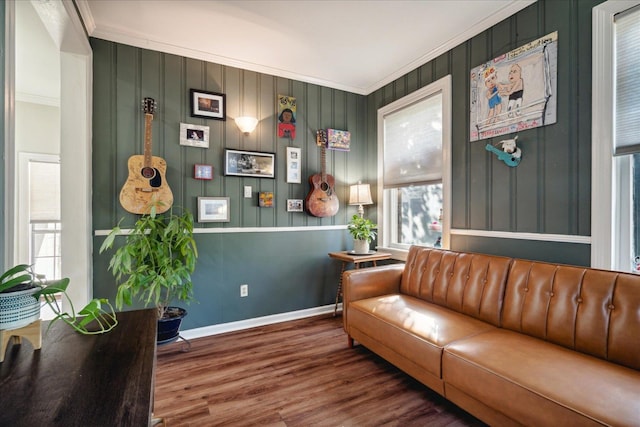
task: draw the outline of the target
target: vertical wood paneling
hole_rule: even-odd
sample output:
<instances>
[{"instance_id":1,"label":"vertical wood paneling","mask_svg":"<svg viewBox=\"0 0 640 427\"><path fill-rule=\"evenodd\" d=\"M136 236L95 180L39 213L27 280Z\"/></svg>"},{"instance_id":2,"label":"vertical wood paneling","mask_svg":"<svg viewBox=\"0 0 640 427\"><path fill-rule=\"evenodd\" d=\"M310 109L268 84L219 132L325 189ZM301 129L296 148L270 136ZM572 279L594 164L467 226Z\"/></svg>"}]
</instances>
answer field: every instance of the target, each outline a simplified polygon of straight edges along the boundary
<instances>
[{"instance_id":1,"label":"vertical wood paneling","mask_svg":"<svg viewBox=\"0 0 640 427\"><path fill-rule=\"evenodd\" d=\"M453 167L468 169L468 188L465 192L468 198L467 209L467 228L476 229L489 229L488 211L490 206L489 195L492 160L484 147L489 141L479 141L468 143L469 139L468 134L465 139L465 143L469 144L467 158L459 160L466 162ZM490 43L489 39L490 31L485 31L468 42L470 51L470 68L465 70L465 78L469 77L469 70L491 59ZM463 117L453 117L453 122L469 123L469 110L468 106ZM454 88L453 93L454 98L463 96L468 100L469 94L462 94ZM482 93L483 87L478 87L479 92ZM454 193L459 190L452 188ZM451 209L458 209L454 205Z\"/></svg>"},{"instance_id":2,"label":"vertical wood paneling","mask_svg":"<svg viewBox=\"0 0 640 427\"><path fill-rule=\"evenodd\" d=\"M369 95L367 104L377 109L403 96L405 87L412 91L448 74L452 74L453 120L452 147L452 226L456 228L579 235L590 235L591 155L590 127L591 115L591 9L602 0L570 0L562 1L540 0L500 23L417 69L418 86L412 84L417 75L411 72ZM518 143L522 150L522 161L517 168L509 168L484 149L486 143L497 143L508 136L469 143L469 70L501 54L545 35L558 30L558 47L557 123L518 133ZM481 245L472 249L483 252L485 242L496 239L480 239L473 242ZM366 113L370 121L376 122L376 115L372 108ZM530 248L533 258L536 245L532 243ZM376 127L372 124L368 128L370 133Z\"/></svg>"}]
</instances>

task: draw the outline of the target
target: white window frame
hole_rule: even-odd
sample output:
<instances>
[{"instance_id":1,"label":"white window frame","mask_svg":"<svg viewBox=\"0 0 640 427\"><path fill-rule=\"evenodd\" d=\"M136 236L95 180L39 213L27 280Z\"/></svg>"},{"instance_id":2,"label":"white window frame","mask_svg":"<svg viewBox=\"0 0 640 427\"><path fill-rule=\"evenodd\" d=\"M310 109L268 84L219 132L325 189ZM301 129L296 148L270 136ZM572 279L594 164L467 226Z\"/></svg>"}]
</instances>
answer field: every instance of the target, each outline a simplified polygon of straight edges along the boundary
<instances>
[{"instance_id":1,"label":"white window frame","mask_svg":"<svg viewBox=\"0 0 640 427\"><path fill-rule=\"evenodd\" d=\"M640 4L640 1L628 1L610 0L593 8L592 21L592 152L591 251L591 266L595 268L622 270L622 257L620 249L624 243L619 240L621 215L626 208L621 196L623 189L619 188L617 176L627 173L624 162L614 158L614 143L615 79L614 58L615 40L614 15Z\"/></svg>"},{"instance_id":2,"label":"white window frame","mask_svg":"<svg viewBox=\"0 0 640 427\"><path fill-rule=\"evenodd\" d=\"M379 203L377 209L380 242L377 249L392 253L393 259L406 260L407 250L391 246L392 228L389 224L393 221L397 222L397 212L388 212L391 201L384 199L384 117L411 104L440 93L442 94L442 176L443 198L442 241L442 248L449 249L450 243L451 182L451 75L446 76L387 105L378 109L377 122L378 152L378 166L377 199Z\"/></svg>"}]
</instances>

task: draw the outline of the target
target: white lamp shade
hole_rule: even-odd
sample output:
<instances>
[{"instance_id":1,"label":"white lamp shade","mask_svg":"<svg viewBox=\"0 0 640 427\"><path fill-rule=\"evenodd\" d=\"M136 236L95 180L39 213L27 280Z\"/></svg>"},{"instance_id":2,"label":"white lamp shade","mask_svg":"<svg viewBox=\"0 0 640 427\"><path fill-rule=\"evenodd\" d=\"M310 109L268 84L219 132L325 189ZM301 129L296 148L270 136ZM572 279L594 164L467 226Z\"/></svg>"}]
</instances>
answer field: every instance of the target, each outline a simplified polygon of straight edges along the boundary
<instances>
[{"instance_id":1,"label":"white lamp shade","mask_svg":"<svg viewBox=\"0 0 640 427\"><path fill-rule=\"evenodd\" d=\"M370 184L359 184L354 185L350 186L350 190L349 205L366 205L373 204L372 197L371 199Z\"/></svg>"},{"instance_id":2,"label":"white lamp shade","mask_svg":"<svg viewBox=\"0 0 640 427\"><path fill-rule=\"evenodd\" d=\"M254 130L258 123L258 119L254 117L244 116L235 118L235 122L242 133L248 134Z\"/></svg>"}]
</instances>

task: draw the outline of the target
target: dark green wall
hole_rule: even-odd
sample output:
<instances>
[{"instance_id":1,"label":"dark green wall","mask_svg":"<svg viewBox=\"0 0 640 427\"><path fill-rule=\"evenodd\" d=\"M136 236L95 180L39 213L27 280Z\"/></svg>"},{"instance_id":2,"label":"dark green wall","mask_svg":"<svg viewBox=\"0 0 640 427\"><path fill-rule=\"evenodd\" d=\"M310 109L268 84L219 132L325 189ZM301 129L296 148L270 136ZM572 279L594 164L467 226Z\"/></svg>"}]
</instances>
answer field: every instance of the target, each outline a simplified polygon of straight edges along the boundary
<instances>
[{"instance_id":1,"label":"dark green wall","mask_svg":"<svg viewBox=\"0 0 640 427\"><path fill-rule=\"evenodd\" d=\"M600 0L540 0L534 4L442 55L369 95L367 99L368 111L367 132L371 141L376 139L377 109L449 74L452 78L452 229L462 229L589 236L591 232L591 13ZM496 143L505 136L469 143L469 70L499 55L558 30L557 124L518 133L518 144L522 151L522 161L516 169L507 167L484 148L487 143ZM453 235L450 249L481 252L584 265L590 264L590 247L586 244L565 243L502 239Z\"/></svg>"},{"instance_id":2,"label":"dark green wall","mask_svg":"<svg viewBox=\"0 0 640 427\"><path fill-rule=\"evenodd\" d=\"M345 205L349 185L361 180L369 182L374 178L376 150L365 137L365 96L225 66L100 40L91 39L94 57L93 166L93 230L108 230L124 217L123 227L133 223L135 216L125 212L118 201L118 194L127 176L127 158L143 152L144 118L140 102L145 96L157 99L158 107L153 123L153 153L168 160L167 180L174 194L174 204L196 212L197 196L230 196L231 221L227 223L203 223L196 226L204 229L329 226L344 225L356 211L355 207ZM325 228L297 231L196 234L200 254L194 279L197 303L191 306L185 329L326 305L334 301L339 271L338 263L329 259L327 252L348 249L351 244L346 229ZM310 189L306 179L300 184L286 184L286 146L302 148L302 177L320 172L320 152L315 143L315 131L320 128L349 129L352 139L350 152L329 151L327 157L327 172L334 176L341 206L337 216L317 219L304 213L287 213L286 199L304 199ZM276 179L224 177L222 160L225 148L276 152ZM205 120L191 117L188 100L190 88L225 93L227 121ZM297 136L293 141L276 137L278 93L297 98ZM210 149L179 146L179 122L210 126ZM107 269L109 255L94 255L94 294L112 298L115 293L114 281ZM243 136L232 119L239 115L256 115L261 121L251 136ZM202 181L193 179L193 167L197 162L214 166L214 180ZM257 191L274 191L275 208L258 208ZM239 298L239 286L249 283L249 298ZM245 184L253 186L254 198L242 198ZM94 237L94 250L100 247L104 237Z\"/></svg>"},{"instance_id":3,"label":"dark green wall","mask_svg":"<svg viewBox=\"0 0 640 427\"><path fill-rule=\"evenodd\" d=\"M452 181L452 228L461 229L590 236L591 156L591 10L600 0L540 1L366 97L319 86L94 39L94 136L93 149L94 229L110 229L122 216L130 224L134 218L123 211L116 199L126 175L126 158L142 152L143 118L139 106L143 96L157 99L160 107L153 124L154 153L168 159L168 178L177 203L195 211L197 196L231 196L231 223L198 225L203 228L312 226L345 224L355 209L344 206L348 185L360 180L374 184L376 177L376 131L377 109L451 73L453 90ZM195 277L197 304L191 306L185 329L324 305L333 302L339 266L327 258L326 252L348 248L349 240L345 230L320 230L253 233L197 234L201 254ZM559 31L557 123L519 133L519 142L524 158L518 168L508 168L483 148L490 140L469 143L469 70L494 57L554 31ZM319 152L314 145L314 130L329 127L352 131L352 152L331 152L328 160L329 172L335 176L342 206L336 217L324 219L285 212L286 198L305 198L309 185L285 183L285 146L303 148L303 177L319 171ZM590 245L454 235L451 241L452 249L514 256L583 265L589 265ZM188 97L190 87L227 94L227 115L256 114L261 120L257 130L248 137L241 135L234 123L189 118ZM220 176L224 147L276 152L276 180ZM276 97L280 93L298 98L298 137L294 142L276 138ZM180 121L211 126L211 147L206 150L178 146L178 128ZM113 296L115 284L105 268L109 258L95 254L94 279L96 296ZM276 208L258 209L255 195L250 201L242 198L243 185L252 185L254 191L275 191ZM214 165L214 181L197 181L191 178L194 162ZM249 283L249 298L239 298L239 284ZM93 247L98 248L103 238L95 237ZM374 209L367 209L368 216L375 217Z\"/></svg>"}]
</instances>

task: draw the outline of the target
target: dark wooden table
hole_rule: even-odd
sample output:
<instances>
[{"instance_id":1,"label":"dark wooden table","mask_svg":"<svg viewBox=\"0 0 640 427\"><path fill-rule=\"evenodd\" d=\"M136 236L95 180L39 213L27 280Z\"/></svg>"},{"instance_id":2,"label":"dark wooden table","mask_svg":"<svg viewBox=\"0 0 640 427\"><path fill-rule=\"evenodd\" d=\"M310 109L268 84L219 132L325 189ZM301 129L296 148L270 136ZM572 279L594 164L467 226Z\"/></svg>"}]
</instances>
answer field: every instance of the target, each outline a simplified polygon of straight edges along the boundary
<instances>
[{"instance_id":1,"label":"dark wooden table","mask_svg":"<svg viewBox=\"0 0 640 427\"><path fill-rule=\"evenodd\" d=\"M43 340L41 350L34 351L28 340L23 340L21 345L9 345L4 361L0 366L0 426L25 427L62 426L66 427L81 426L149 426L153 404L157 320L155 308L117 313L119 325L108 334L88 336L80 335L58 320L47 333L48 322L43 322Z\"/></svg>"}]
</instances>

